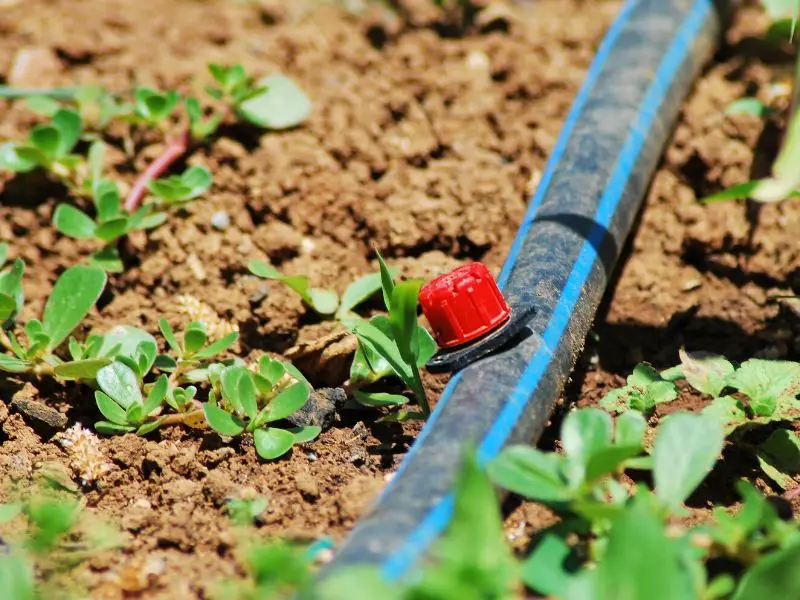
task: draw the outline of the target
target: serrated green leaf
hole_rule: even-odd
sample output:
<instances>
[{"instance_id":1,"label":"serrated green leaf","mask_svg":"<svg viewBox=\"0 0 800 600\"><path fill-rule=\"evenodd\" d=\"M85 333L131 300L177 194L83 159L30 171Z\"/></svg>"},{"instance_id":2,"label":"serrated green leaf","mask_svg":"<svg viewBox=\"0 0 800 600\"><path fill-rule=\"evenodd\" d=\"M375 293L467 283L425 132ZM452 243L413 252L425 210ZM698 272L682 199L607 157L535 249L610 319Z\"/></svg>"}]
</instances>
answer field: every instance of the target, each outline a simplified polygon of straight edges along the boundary
<instances>
[{"instance_id":1,"label":"serrated green leaf","mask_svg":"<svg viewBox=\"0 0 800 600\"><path fill-rule=\"evenodd\" d=\"M289 431L276 428L261 428L254 431L254 441L257 453L265 460L274 460L284 455L291 449L295 442L295 435Z\"/></svg>"},{"instance_id":2,"label":"serrated green leaf","mask_svg":"<svg viewBox=\"0 0 800 600\"><path fill-rule=\"evenodd\" d=\"M221 435L225 436L234 437L239 435L244 431L245 427L243 421L239 418L210 403L203 403L203 410L206 420L211 428Z\"/></svg>"},{"instance_id":3,"label":"serrated green leaf","mask_svg":"<svg viewBox=\"0 0 800 600\"><path fill-rule=\"evenodd\" d=\"M613 390L604 396L599 403L602 408L612 412L623 412L629 409L637 410L647 414L651 412L657 404L674 400L677 396L677 388L672 382L664 380L658 372L650 364L640 363L635 367L633 372L627 379L626 386L617 390Z\"/></svg>"},{"instance_id":4,"label":"serrated green leaf","mask_svg":"<svg viewBox=\"0 0 800 600\"><path fill-rule=\"evenodd\" d=\"M714 466L722 450L725 436L720 421L709 416L689 413L674 413L664 418L660 424L653 448L653 472L656 496L664 503L672 508L678 508L702 481Z\"/></svg>"},{"instance_id":5,"label":"serrated green leaf","mask_svg":"<svg viewBox=\"0 0 800 600\"><path fill-rule=\"evenodd\" d=\"M782 400L796 396L800 383L800 363L785 361L758 359L750 359L742 364L734 373L727 378L726 384L750 397L750 406L755 414L761 416L771 416L775 411Z\"/></svg>"},{"instance_id":6,"label":"serrated green leaf","mask_svg":"<svg viewBox=\"0 0 800 600\"><path fill-rule=\"evenodd\" d=\"M259 80L257 86L265 90L239 104L237 111L244 119L258 126L274 130L287 129L298 125L307 119L310 114L312 106L309 99L296 83L286 76L279 74L274 74Z\"/></svg>"},{"instance_id":7,"label":"serrated green leaf","mask_svg":"<svg viewBox=\"0 0 800 600\"><path fill-rule=\"evenodd\" d=\"M96 227L94 221L85 213L71 205L61 203L57 206L53 214L53 224L56 229L63 234L76 239L91 239L95 237L95 233Z\"/></svg>"},{"instance_id":8,"label":"serrated green leaf","mask_svg":"<svg viewBox=\"0 0 800 600\"><path fill-rule=\"evenodd\" d=\"M58 347L69 335L97 302L106 284L106 274L97 267L77 265L68 269L59 277L45 306L43 317L44 330L50 339L47 349L52 350Z\"/></svg>"},{"instance_id":9,"label":"serrated green leaf","mask_svg":"<svg viewBox=\"0 0 800 600\"><path fill-rule=\"evenodd\" d=\"M132 404L142 405L143 401L141 391L136 373L129 367L119 362L113 362L98 371L96 379L99 387L104 392L123 408L127 410Z\"/></svg>"}]
</instances>

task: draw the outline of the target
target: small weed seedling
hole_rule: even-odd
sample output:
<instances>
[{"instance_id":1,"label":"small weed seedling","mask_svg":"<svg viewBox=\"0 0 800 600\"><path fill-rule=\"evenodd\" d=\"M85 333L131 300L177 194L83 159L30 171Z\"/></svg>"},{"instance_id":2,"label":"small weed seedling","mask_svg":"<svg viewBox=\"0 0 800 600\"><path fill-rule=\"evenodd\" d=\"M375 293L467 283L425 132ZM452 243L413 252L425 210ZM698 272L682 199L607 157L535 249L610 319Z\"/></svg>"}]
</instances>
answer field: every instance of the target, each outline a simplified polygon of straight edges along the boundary
<instances>
[{"instance_id":1,"label":"small weed seedling","mask_svg":"<svg viewBox=\"0 0 800 600\"><path fill-rule=\"evenodd\" d=\"M257 452L263 459L270 460L283 456L294 444L307 442L316 438L320 432L320 427L311 426L289 429L282 429L271 424L283 420L304 406L312 388L292 365L262 356L258 364L258 371L254 374L242 365L227 366L218 373L218 382L212 374L213 390L203 408L208 425L222 436L235 437L245 433L252 434Z\"/></svg>"},{"instance_id":2,"label":"small weed seedling","mask_svg":"<svg viewBox=\"0 0 800 600\"><path fill-rule=\"evenodd\" d=\"M86 597L74 588L68 577L58 577L62 573L100 552L120 547L122 539L118 532L108 526L86 518L76 500L56 496L52 493L41 493L27 500L0 505L0 525L22 517L28 522L24 535L9 539L4 536L4 551L0 559L0 587L3 591L3 597L15 600L38 600L46 598L61 599Z\"/></svg>"},{"instance_id":3,"label":"small weed seedling","mask_svg":"<svg viewBox=\"0 0 800 600\"><path fill-rule=\"evenodd\" d=\"M79 265L66 270L58 279L45 305L42 320L30 319L23 327L27 343L15 335L13 324L6 320L6 324L0 331L0 343L5 349L5 353L0 354L0 370L13 373L54 374L66 379L93 378L99 368L109 361L91 359L65 362L53 353L80 323L99 298L106 284L106 276L101 268ZM18 260L9 272L0 276L0 288L8 291L2 295L13 300L15 305L7 315L8 319L21 308L22 296L20 281L24 265Z\"/></svg>"},{"instance_id":4,"label":"small weed seedling","mask_svg":"<svg viewBox=\"0 0 800 600\"><path fill-rule=\"evenodd\" d=\"M426 417L430 411L419 370L436 352L436 344L427 330L418 323L417 311L419 291L422 285L421 281L405 281L395 284L391 273L380 254L378 255L384 303L388 311L388 316L377 315L368 321L361 319L349 319L345 323L358 338L359 346L354 357L350 375L351 384L367 384L391 374L397 375L414 394L423 413L402 412L395 416L400 419ZM406 401L405 397L393 394L360 392L356 396L357 401L368 406L385 406L402 404Z\"/></svg>"}]
</instances>

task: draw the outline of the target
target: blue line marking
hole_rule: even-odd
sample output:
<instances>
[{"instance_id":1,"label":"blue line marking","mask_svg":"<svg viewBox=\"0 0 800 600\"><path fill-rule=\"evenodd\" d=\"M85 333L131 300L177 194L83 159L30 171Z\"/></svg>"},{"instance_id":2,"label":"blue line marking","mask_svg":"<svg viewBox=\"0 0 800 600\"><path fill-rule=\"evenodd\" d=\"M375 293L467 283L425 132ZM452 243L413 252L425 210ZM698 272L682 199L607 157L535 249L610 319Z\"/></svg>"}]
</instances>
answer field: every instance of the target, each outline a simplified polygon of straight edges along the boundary
<instances>
[{"instance_id":1,"label":"blue line marking","mask_svg":"<svg viewBox=\"0 0 800 600\"><path fill-rule=\"evenodd\" d=\"M595 218L595 225L584 243L571 271L560 300L542 337L545 344L534 355L512 393L508 397L500 414L479 446L478 459L482 464L496 456L509 436L532 394L537 388L550 363L548 347L556 348L562 337L597 256L595 247L602 239L605 229L613 217L653 122L670 88L670 84L683 63L712 6L710 0L698 0L685 19L664 57L640 107L639 115L618 158L612 175L602 195ZM442 533L452 516L455 496L451 492L435 506L415 530L410 534L401 548L383 564L383 575L389 579L398 579L412 566L424 551ZM507 261L514 261L521 245L516 242Z\"/></svg>"},{"instance_id":2,"label":"blue line marking","mask_svg":"<svg viewBox=\"0 0 800 600\"><path fill-rule=\"evenodd\" d=\"M628 0L603 38L585 79L574 101L536 191L527 209L498 280L499 287L503 289L537 211L545 197L556 170L557 165L563 156L575 126L578 122L590 95L611 52L633 11L642 0ZM420 433L393 477L392 482L384 488L377 501L379 502L393 487L394 483L405 470L413 457L432 429L453 393L463 372L459 371L450 381L440 397L425 426Z\"/></svg>"}]
</instances>

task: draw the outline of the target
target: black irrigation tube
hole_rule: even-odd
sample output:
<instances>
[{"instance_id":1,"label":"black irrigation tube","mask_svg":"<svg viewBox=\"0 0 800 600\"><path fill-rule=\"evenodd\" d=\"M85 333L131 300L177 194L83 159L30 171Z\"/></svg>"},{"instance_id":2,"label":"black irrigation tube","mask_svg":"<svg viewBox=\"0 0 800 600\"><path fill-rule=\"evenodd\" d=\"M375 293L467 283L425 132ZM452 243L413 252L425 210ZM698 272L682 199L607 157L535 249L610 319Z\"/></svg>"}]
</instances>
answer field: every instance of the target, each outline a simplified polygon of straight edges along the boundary
<instances>
[{"instance_id":1,"label":"black irrigation tube","mask_svg":"<svg viewBox=\"0 0 800 600\"><path fill-rule=\"evenodd\" d=\"M730 3L709 0L627 0L605 37L572 108L498 281L513 309L534 304L536 311L523 338L511 347L467 367L451 380L425 427L371 513L362 519L322 576L354 563L378 565L387 579L401 578L423 554L449 523L453 507L452 489L466 445L477 447L479 460L483 465L508 444L538 441L552 408L571 371L680 108L697 74L716 46L722 27L722 9Z\"/></svg>"}]
</instances>

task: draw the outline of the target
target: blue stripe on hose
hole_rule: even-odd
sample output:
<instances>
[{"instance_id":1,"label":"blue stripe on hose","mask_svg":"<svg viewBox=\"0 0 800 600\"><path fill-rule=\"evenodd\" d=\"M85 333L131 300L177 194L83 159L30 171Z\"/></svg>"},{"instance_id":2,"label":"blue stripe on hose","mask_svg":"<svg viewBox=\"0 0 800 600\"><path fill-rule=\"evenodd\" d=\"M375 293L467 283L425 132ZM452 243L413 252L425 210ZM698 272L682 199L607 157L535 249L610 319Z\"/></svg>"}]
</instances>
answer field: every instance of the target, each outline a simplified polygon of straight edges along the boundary
<instances>
[{"instance_id":1,"label":"blue stripe on hose","mask_svg":"<svg viewBox=\"0 0 800 600\"><path fill-rule=\"evenodd\" d=\"M670 85L684 61L712 6L712 0L698 0L690 11L664 57L640 107L639 116L617 160L613 174L603 193L595 218L596 224L583 245L549 323L542 337L544 343L532 358L514 390L506 400L504 407L479 447L478 459L482 464L496 456L511 433L527 402L537 388L549 365L550 353L547 349L557 347L568 325L572 312L580 297L583 286L597 258L596 249L615 212L656 115L669 90ZM391 580L401 577L445 528L452 515L454 499L452 492L434 507L397 552L384 563L383 574ZM510 254L509 260L515 260L515 254Z\"/></svg>"},{"instance_id":2,"label":"blue stripe on hose","mask_svg":"<svg viewBox=\"0 0 800 600\"><path fill-rule=\"evenodd\" d=\"M556 169L565 151L573 130L584 109L590 94L595 85L618 38L633 11L641 0L628 0L602 40L592 64L574 101L546 167L536 192L529 205L526 214L513 243L503 269L498 279L498 285L503 288L518 254L523 241L533 221L536 212L546 194ZM393 481L397 481L437 420L455 389L462 372L459 372L449 383L439 399L426 424L395 474ZM389 484L381 494L381 498L391 490L393 484Z\"/></svg>"}]
</instances>

